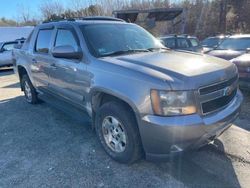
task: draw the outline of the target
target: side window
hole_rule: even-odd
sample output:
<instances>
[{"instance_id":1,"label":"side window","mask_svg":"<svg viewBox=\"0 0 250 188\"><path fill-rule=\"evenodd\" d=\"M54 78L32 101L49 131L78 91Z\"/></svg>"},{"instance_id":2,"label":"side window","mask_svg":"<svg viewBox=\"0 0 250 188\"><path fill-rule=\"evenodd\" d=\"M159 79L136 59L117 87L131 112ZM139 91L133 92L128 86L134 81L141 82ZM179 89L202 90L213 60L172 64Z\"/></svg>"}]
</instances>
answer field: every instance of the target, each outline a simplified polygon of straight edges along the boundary
<instances>
[{"instance_id":1,"label":"side window","mask_svg":"<svg viewBox=\"0 0 250 188\"><path fill-rule=\"evenodd\" d=\"M189 48L189 45L187 39L183 38L178 38L177 40L177 44L178 48Z\"/></svg>"},{"instance_id":2,"label":"side window","mask_svg":"<svg viewBox=\"0 0 250 188\"><path fill-rule=\"evenodd\" d=\"M43 29L39 31L36 42L35 51L41 53L48 53L49 51L50 43L52 35L53 30L51 29Z\"/></svg>"},{"instance_id":3,"label":"side window","mask_svg":"<svg viewBox=\"0 0 250 188\"><path fill-rule=\"evenodd\" d=\"M72 31L65 29L58 29L57 35L55 43L55 46L61 46L68 45L72 46L76 51L78 47L78 44L75 38L73 33L72 32Z\"/></svg>"}]
</instances>

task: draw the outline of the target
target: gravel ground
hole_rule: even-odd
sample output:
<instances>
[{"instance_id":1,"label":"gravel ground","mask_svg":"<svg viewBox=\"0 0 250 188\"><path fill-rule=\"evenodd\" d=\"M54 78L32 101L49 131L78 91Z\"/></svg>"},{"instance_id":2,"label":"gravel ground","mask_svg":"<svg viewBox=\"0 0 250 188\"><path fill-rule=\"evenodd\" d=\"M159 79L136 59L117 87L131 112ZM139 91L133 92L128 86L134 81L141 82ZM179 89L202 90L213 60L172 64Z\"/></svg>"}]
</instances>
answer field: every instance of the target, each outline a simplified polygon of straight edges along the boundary
<instances>
[{"instance_id":1,"label":"gravel ground","mask_svg":"<svg viewBox=\"0 0 250 188\"><path fill-rule=\"evenodd\" d=\"M244 93L245 97L241 116L230 129L225 132L220 138L216 140L214 145L208 146L196 152L191 152L165 163L155 163L142 160L135 164L131 165L124 165L116 163L107 156L97 141L95 134L92 130L88 121L78 121L45 103L37 105L30 105L25 102L23 95L20 91L18 81L11 70L0 70L0 184L0 188L4 187L122 187L215 187L250 187L250 94Z\"/></svg>"}]
</instances>

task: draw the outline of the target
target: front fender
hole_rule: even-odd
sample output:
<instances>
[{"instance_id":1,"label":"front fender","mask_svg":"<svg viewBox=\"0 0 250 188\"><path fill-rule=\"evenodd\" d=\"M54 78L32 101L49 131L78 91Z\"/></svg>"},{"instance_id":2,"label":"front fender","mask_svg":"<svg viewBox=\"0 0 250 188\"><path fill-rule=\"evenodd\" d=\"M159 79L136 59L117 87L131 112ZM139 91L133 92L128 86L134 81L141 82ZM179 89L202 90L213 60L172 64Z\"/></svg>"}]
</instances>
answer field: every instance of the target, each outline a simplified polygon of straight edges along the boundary
<instances>
[{"instance_id":1,"label":"front fender","mask_svg":"<svg viewBox=\"0 0 250 188\"><path fill-rule=\"evenodd\" d=\"M91 88L90 93L89 91L89 96L88 101L91 101L93 97L96 93L102 93L110 95L119 99L126 103L132 108L135 113L136 116L139 116L140 113L134 101L129 98L128 96L124 95L124 93L120 93L119 91L113 91L113 90L98 86Z\"/></svg>"}]
</instances>

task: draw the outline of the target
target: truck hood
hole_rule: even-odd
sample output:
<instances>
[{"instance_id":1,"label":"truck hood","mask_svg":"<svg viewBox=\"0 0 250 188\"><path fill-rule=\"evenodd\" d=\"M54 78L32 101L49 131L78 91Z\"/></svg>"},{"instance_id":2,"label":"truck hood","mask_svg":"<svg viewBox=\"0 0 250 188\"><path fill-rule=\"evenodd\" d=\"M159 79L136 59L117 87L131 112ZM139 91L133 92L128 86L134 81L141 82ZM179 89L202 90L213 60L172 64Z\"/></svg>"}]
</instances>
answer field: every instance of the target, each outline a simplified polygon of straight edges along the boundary
<instances>
[{"instance_id":1,"label":"truck hood","mask_svg":"<svg viewBox=\"0 0 250 188\"><path fill-rule=\"evenodd\" d=\"M155 77L162 79L168 82L173 90L183 90L198 89L199 87L208 85L225 80L229 79L233 77L237 74L237 69L235 65L231 63L224 60L209 56L205 55L188 52L167 51L165 52L141 53L129 55L113 57L106 57L102 59L107 62L112 63Z\"/></svg>"},{"instance_id":2,"label":"truck hood","mask_svg":"<svg viewBox=\"0 0 250 188\"><path fill-rule=\"evenodd\" d=\"M233 63L237 66L237 67L240 74L243 73L247 73L249 75L248 78L250 75L250 55L249 53L247 54L243 54L243 55L238 57L231 60L229 61Z\"/></svg>"},{"instance_id":3,"label":"truck hood","mask_svg":"<svg viewBox=\"0 0 250 188\"><path fill-rule=\"evenodd\" d=\"M245 51L241 51L227 50L214 50L210 51L206 54L213 56L221 58L226 60L230 60L239 56L245 53Z\"/></svg>"},{"instance_id":4,"label":"truck hood","mask_svg":"<svg viewBox=\"0 0 250 188\"><path fill-rule=\"evenodd\" d=\"M249 54L244 54L238 57L231 60L229 61L236 64L240 66L247 67L245 66L250 67L250 54L248 53Z\"/></svg>"}]
</instances>

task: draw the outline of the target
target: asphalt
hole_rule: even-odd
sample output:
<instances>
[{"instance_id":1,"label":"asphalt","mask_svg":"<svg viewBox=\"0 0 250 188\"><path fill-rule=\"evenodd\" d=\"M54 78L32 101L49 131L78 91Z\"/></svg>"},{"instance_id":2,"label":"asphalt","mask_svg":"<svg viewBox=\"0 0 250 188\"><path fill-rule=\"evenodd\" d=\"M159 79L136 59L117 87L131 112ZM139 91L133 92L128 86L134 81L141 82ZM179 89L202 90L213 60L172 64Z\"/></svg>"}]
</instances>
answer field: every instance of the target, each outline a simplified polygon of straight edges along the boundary
<instances>
[{"instance_id":1,"label":"asphalt","mask_svg":"<svg viewBox=\"0 0 250 188\"><path fill-rule=\"evenodd\" d=\"M115 162L106 155L97 140L88 120L84 121L75 120L74 118L46 103L41 103L37 105L29 105L25 101L17 79L13 74L13 70L0 70L0 188L11 187L106 187L189 187L250 187L250 94L244 92L245 98L240 118L212 145L205 147L198 151L190 152L184 155L163 163L151 162L144 160L144 159L132 165L124 165Z\"/></svg>"}]
</instances>

